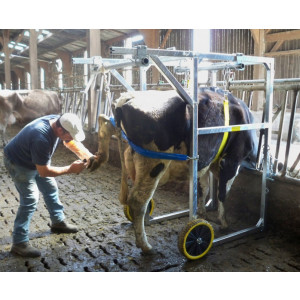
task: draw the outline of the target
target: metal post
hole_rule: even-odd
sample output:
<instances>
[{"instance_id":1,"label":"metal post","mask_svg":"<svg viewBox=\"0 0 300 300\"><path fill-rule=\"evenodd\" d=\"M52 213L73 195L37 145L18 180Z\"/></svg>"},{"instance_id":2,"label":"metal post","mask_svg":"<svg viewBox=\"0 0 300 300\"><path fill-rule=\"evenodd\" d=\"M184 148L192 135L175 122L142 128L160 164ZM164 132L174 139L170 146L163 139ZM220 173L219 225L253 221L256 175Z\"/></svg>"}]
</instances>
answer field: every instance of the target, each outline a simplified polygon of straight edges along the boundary
<instances>
[{"instance_id":1,"label":"metal post","mask_svg":"<svg viewBox=\"0 0 300 300\"><path fill-rule=\"evenodd\" d=\"M194 57L193 64L193 83L194 81L193 90L193 116L192 120L193 124L192 129L191 153L193 158L190 162L190 167L189 169L190 173L189 202L190 210L189 219L192 220L196 218L197 214L197 182L198 184L197 174L198 160L194 158L198 157L198 135L197 131L198 125L198 59Z\"/></svg>"},{"instance_id":2,"label":"metal post","mask_svg":"<svg viewBox=\"0 0 300 300\"><path fill-rule=\"evenodd\" d=\"M139 70L140 86L140 91L143 91L147 90L147 83L146 72L148 68L146 67L140 67Z\"/></svg>"},{"instance_id":3,"label":"metal post","mask_svg":"<svg viewBox=\"0 0 300 300\"><path fill-rule=\"evenodd\" d=\"M266 204L267 184L267 179L269 176L270 169L269 166L269 150L268 148L270 144L271 140L271 136L270 132L272 124L272 118L273 96L273 91L274 69L274 63L270 62L269 64L264 64L266 69L266 94L265 117L265 122L270 126L265 129L264 140L264 162L262 179L261 200L260 215L260 219L257 224L257 226L265 226L265 208Z\"/></svg>"},{"instance_id":4,"label":"metal post","mask_svg":"<svg viewBox=\"0 0 300 300\"><path fill-rule=\"evenodd\" d=\"M285 157L284 168L283 166L282 176L285 176L287 168L288 162L289 153L290 149L291 142L293 130L293 126L295 117L296 107L297 109L297 104L300 92L298 90L297 94L296 92L294 92L294 96L293 98L291 114L290 119L288 135L287 140Z\"/></svg>"},{"instance_id":5,"label":"metal post","mask_svg":"<svg viewBox=\"0 0 300 300\"><path fill-rule=\"evenodd\" d=\"M96 118L95 129L97 132L98 126L98 117L101 112L102 98L103 90L104 78L105 74L103 74L99 75L101 76L100 83L98 99L97 104L97 109Z\"/></svg>"},{"instance_id":6,"label":"metal post","mask_svg":"<svg viewBox=\"0 0 300 300\"><path fill-rule=\"evenodd\" d=\"M287 103L289 95L289 91L286 91L285 96L284 102L281 109L281 113L279 127L277 140L276 144L275 159L273 168L273 172L276 173L277 169L279 152L282 138L282 133L284 118L286 110Z\"/></svg>"}]
</instances>

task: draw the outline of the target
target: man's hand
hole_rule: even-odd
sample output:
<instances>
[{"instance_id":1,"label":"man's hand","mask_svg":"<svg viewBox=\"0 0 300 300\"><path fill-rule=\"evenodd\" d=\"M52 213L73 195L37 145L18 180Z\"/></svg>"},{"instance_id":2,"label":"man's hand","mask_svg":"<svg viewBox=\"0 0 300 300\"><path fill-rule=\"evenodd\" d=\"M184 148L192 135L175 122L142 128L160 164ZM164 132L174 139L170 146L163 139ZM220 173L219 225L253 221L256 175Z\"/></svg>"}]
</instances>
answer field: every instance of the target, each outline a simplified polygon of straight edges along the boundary
<instances>
[{"instance_id":1,"label":"man's hand","mask_svg":"<svg viewBox=\"0 0 300 300\"><path fill-rule=\"evenodd\" d=\"M37 170L41 177L54 177L66 174L70 174L73 173L78 174L87 167L88 163L86 161L76 160L71 164L67 166L61 167L56 167L48 165L36 165Z\"/></svg>"},{"instance_id":2,"label":"man's hand","mask_svg":"<svg viewBox=\"0 0 300 300\"><path fill-rule=\"evenodd\" d=\"M87 167L88 163L84 161L78 160L75 161L70 165L69 169L69 173L74 173L79 174L81 172Z\"/></svg>"}]
</instances>

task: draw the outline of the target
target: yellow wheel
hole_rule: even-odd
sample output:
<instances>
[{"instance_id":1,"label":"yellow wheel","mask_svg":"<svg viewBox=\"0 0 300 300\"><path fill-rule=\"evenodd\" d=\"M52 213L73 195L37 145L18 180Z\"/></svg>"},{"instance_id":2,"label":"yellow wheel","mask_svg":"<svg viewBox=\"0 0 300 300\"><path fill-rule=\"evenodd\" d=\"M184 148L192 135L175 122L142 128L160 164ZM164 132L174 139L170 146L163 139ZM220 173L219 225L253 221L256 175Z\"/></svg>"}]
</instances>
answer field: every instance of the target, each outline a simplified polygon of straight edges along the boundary
<instances>
[{"instance_id":1,"label":"yellow wheel","mask_svg":"<svg viewBox=\"0 0 300 300\"><path fill-rule=\"evenodd\" d=\"M179 251L190 260L195 260L200 258L207 254L211 247L214 239L214 232L213 228L210 223L202 219L197 219L188 223L179 234L178 245Z\"/></svg>"},{"instance_id":2,"label":"yellow wheel","mask_svg":"<svg viewBox=\"0 0 300 300\"><path fill-rule=\"evenodd\" d=\"M133 221L131 212L130 211L130 207L128 205L124 205L124 213L127 219L132 222ZM153 212L155 205L155 203L153 199L151 199L149 203L147 208L147 212L149 212L149 216L151 216Z\"/></svg>"}]
</instances>

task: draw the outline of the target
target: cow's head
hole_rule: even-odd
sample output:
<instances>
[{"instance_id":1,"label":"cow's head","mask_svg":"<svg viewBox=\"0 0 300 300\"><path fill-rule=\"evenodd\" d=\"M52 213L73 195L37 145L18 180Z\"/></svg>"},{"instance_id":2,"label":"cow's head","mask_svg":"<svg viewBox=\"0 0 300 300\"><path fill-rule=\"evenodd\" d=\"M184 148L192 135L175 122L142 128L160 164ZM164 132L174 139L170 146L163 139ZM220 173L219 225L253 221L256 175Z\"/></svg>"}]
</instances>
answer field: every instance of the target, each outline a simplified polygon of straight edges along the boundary
<instances>
[{"instance_id":1,"label":"cow's head","mask_svg":"<svg viewBox=\"0 0 300 300\"><path fill-rule=\"evenodd\" d=\"M106 163L108 161L109 157L109 145L111 137L111 136L115 134L115 128L112 123L111 124L110 118L105 115L101 114L98 118L99 129L98 130L98 150L95 155L97 155L96 156L90 163L88 168L92 171L100 167L102 163Z\"/></svg>"}]
</instances>

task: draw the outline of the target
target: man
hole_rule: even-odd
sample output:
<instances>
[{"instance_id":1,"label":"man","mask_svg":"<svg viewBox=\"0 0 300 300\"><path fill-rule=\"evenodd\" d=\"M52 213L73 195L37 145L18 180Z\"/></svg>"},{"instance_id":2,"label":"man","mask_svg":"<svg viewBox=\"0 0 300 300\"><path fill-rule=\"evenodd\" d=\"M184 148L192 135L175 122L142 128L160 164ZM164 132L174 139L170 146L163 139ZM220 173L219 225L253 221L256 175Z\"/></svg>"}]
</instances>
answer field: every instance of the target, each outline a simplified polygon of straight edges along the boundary
<instances>
[{"instance_id":1,"label":"man","mask_svg":"<svg viewBox=\"0 0 300 300\"><path fill-rule=\"evenodd\" d=\"M75 233L78 231L77 227L66 222L63 210L63 206L59 199L58 187L54 177L66 174L78 174L87 167L89 160L93 156L84 146L81 142L85 137L80 121L76 115L70 113L66 113L61 116L57 115L50 115L39 118L26 125L7 145L4 149L4 163L15 184L20 196L20 203L14 224L13 235L13 244L11 249L11 253L26 257L37 257L41 255L40 251L29 244L29 228L30 222L37 205L40 191L42 194L51 218L51 231L55 233ZM77 160L69 165L61 167L56 167L51 165L51 159L53 154L57 147L59 140L62 140L65 146L75 153L81 160Z\"/></svg>"}]
</instances>

